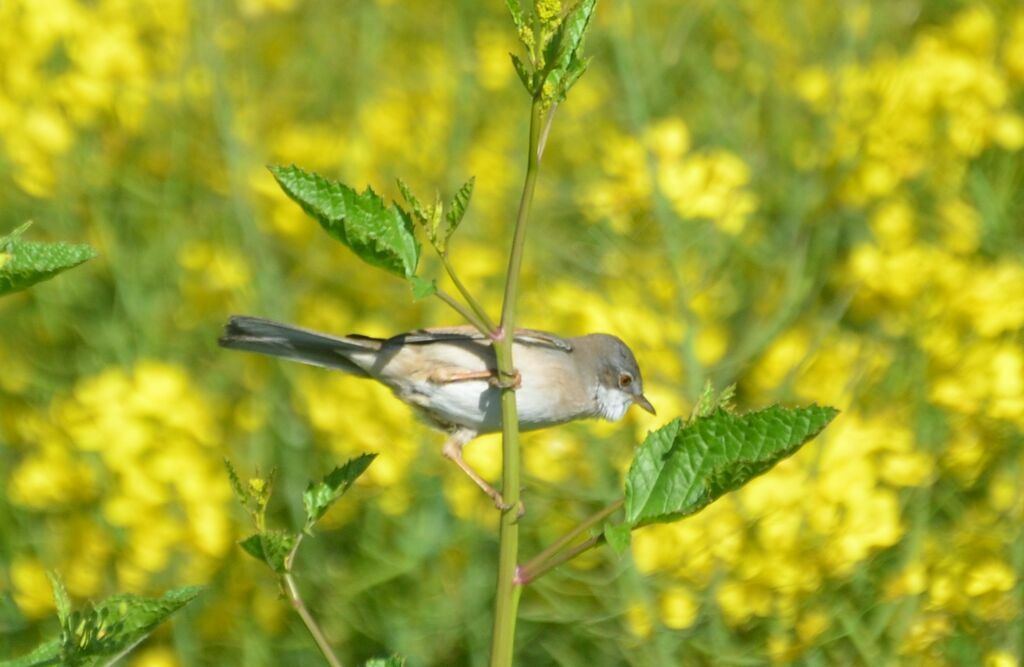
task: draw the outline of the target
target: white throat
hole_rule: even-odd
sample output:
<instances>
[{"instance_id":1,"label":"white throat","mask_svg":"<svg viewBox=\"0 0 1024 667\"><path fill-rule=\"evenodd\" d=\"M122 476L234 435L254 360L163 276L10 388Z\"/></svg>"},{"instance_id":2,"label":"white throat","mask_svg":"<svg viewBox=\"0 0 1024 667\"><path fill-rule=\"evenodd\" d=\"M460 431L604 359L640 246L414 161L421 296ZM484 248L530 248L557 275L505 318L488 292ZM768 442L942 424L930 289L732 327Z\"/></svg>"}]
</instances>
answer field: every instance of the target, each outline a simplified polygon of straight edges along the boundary
<instances>
[{"instance_id":1,"label":"white throat","mask_svg":"<svg viewBox=\"0 0 1024 667\"><path fill-rule=\"evenodd\" d=\"M616 388L608 388L598 383L596 398L598 414L599 416L609 421L617 421L623 418L633 401L632 396Z\"/></svg>"}]
</instances>

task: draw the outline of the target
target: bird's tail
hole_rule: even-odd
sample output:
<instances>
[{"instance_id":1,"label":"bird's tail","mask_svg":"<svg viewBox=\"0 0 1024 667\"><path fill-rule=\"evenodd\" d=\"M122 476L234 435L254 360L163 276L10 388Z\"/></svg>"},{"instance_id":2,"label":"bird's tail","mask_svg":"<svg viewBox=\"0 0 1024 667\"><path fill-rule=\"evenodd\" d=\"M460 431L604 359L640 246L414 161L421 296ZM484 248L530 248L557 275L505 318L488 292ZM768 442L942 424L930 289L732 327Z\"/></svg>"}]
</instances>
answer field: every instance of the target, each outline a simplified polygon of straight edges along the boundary
<instances>
[{"instance_id":1,"label":"bird's tail","mask_svg":"<svg viewBox=\"0 0 1024 667\"><path fill-rule=\"evenodd\" d=\"M336 337L297 327L260 318L245 316L231 316L218 343L223 347L254 352L288 359L311 365L340 370L355 375L366 377L370 376L357 361L363 356L369 364L383 343L380 339L358 336Z\"/></svg>"}]
</instances>

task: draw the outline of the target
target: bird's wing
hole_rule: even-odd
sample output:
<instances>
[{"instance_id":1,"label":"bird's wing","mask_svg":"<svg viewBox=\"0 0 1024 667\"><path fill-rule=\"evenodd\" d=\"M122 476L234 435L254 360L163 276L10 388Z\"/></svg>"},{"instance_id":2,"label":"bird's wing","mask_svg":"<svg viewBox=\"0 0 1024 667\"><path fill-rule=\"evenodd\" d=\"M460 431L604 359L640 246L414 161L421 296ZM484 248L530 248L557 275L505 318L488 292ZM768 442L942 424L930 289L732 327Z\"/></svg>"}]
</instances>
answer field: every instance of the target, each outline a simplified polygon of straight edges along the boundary
<instances>
[{"instance_id":1,"label":"bird's wing","mask_svg":"<svg viewBox=\"0 0 1024 667\"><path fill-rule=\"evenodd\" d=\"M488 340L480 331L471 326L455 326L415 330L407 333L397 335L387 340L388 344L394 343L419 344L442 341L453 341L464 340L484 341ZM516 329L515 341L520 344L541 346L568 352L573 351L573 344L569 340L551 333L532 329Z\"/></svg>"}]
</instances>

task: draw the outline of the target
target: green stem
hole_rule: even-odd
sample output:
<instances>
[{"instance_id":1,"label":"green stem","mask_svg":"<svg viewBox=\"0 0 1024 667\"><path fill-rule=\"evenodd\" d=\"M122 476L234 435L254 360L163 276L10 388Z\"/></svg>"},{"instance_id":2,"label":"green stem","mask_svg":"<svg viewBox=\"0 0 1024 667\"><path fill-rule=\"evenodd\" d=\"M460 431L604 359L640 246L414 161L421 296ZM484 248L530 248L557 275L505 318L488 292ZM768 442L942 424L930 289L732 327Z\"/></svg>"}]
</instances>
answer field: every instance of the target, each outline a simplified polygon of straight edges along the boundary
<instances>
[{"instance_id":1,"label":"green stem","mask_svg":"<svg viewBox=\"0 0 1024 667\"><path fill-rule=\"evenodd\" d=\"M308 631L318 647L326 662L332 667L343 667L341 662L334 653L324 633L306 606L302 598L292 574L292 565L299 546L302 542L303 534L298 533L295 544L285 559L285 573L281 576L285 589L293 607L299 615Z\"/></svg>"},{"instance_id":2,"label":"green stem","mask_svg":"<svg viewBox=\"0 0 1024 667\"><path fill-rule=\"evenodd\" d=\"M572 548L560 552L552 558L536 567L536 569L521 568L518 576L518 580L521 585L525 585L533 581L542 576L551 570L567 562L604 541L604 534L594 536Z\"/></svg>"},{"instance_id":3,"label":"green stem","mask_svg":"<svg viewBox=\"0 0 1024 667\"><path fill-rule=\"evenodd\" d=\"M508 667L512 665L517 610L522 588L516 580L519 536L520 457L518 416L515 389L510 386L503 389L501 398L502 416L502 493L508 508L501 513L499 535L499 556L495 610L490 659L490 667ZM531 108L527 170L517 216L506 281L500 328L497 332L494 345L499 376L503 380L511 379L515 373L512 352L514 336L517 292L530 209L532 204L541 156L539 148L542 109L540 99L534 99Z\"/></svg>"},{"instance_id":4,"label":"green stem","mask_svg":"<svg viewBox=\"0 0 1024 667\"><path fill-rule=\"evenodd\" d=\"M446 252L439 254L444 267L446 271L456 288L482 323L486 326L490 333L489 335L493 335L497 328L481 304L472 295L459 278L454 269Z\"/></svg>"},{"instance_id":5,"label":"green stem","mask_svg":"<svg viewBox=\"0 0 1024 667\"><path fill-rule=\"evenodd\" d=\"M494 337L495 328L482 321L475 313L456 300L450 295L438 288L434 291L436 296L459 313L464 318L487 337L490 338Z\"/></svg>"},{"instance_id":6,"label":"green stem","mask_svg":"<svg viewBox=\"0 0 1024 667\"><path fill-rule=\"evenodd\" d=\"M519 568L518 581L524 585L537 576L529 576L535 572L549 560L564 549L575 539L614 513L623 506L624 500L620 499L586 519L567 533L561 537L524 565Z\"/></svg>"}]
</instances>

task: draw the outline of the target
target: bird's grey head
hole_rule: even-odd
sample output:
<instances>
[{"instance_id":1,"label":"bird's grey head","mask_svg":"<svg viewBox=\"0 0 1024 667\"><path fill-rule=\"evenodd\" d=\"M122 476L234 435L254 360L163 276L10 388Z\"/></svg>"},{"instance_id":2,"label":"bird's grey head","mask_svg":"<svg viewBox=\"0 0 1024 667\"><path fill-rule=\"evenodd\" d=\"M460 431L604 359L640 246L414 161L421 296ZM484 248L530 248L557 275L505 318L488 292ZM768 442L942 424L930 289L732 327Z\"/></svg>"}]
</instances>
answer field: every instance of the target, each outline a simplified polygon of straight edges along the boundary
<instances>
[{"instance_id":1,"label":"bird's grey head","mask_svg":"<svg viewBox=\"0 0 1024 667\"><path fill-rule=\"evenodd\" d=\"M585 348L597 372L595 395L598 415L610 421L617 421L623 417L630 406L634 403L654 415L656 411L643 393L643 379L635 357L632 352L620 338L606 334L592 334L581 338L579 347L581 352Z\"/></svg>"}]
</instances>

